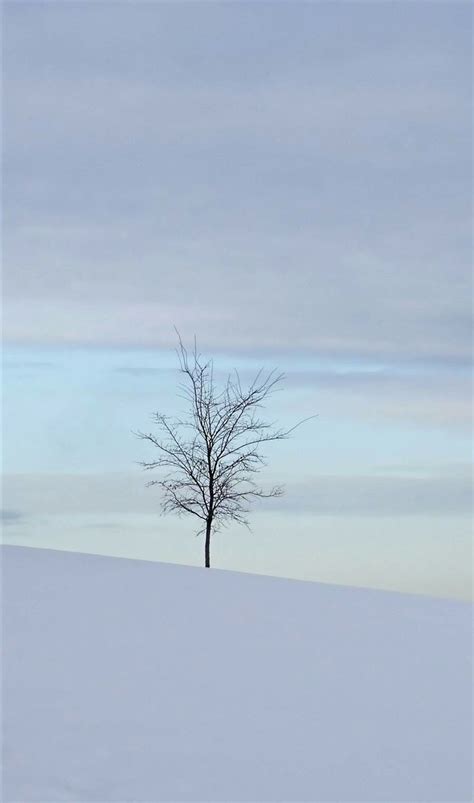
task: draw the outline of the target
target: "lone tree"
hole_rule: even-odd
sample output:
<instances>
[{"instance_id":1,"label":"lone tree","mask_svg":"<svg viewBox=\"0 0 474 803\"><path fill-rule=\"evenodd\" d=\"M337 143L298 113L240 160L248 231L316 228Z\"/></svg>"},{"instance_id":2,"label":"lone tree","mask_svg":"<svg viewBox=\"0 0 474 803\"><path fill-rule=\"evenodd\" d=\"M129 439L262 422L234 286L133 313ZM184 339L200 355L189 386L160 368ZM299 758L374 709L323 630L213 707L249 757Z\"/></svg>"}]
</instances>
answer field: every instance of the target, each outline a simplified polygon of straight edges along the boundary
<instances>
[{"instance_id":1,"label":"lone tree","mask_svg":"<svg viewBox=\"0 0 474 803\"><path fill-rule=\"evenodd\" d=\"M246 514L253 499L282 496L284 489L279 485L265 491L256 484L253 477L265 463L261 450L265 443L286 439L303 421L287 430L274 428L274 423L265 421L259 414L265 400L277 389L285 375L272 371L267 374L259 371L249 386L244 389L237 371L229 375L223 387L217 390L214 380L213 361L202 361L195 342L193 352L189 355L178 333L179 345L177 352L183 381L179 387L188 409L186 418L170 417L158 412L151 417L157 426L157 434L137 432L137 437L150 442L160 453L155 461L139 463L145 470L164 469L164 478L148 482L149 486L159 486L163 493L161 506L163 513L190 514L200 520L201 524L197 534L205 534L205 566L210 568L210 545L212 532L232 520L248 526Z\"/></svg>"}]
</instances>

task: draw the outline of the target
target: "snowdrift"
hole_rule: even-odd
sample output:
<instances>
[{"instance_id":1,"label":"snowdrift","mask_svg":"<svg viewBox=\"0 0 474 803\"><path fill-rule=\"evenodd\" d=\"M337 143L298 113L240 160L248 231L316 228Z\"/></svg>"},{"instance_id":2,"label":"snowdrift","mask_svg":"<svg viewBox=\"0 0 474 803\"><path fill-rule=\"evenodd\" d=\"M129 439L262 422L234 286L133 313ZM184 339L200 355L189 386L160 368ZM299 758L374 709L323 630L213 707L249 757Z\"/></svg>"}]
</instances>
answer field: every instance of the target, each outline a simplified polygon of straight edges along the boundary
<instances>
[{"instance_id":1,"label":"snowdrift","mask_svg":"<svg viewBox=\"0 0 474 803\"><path fill-rule=\"evenodd\" d=\"M471 607L466 603L156 563L20 547L2 547L3 596L3 673L4 801L58 801L120 801L390 801L467 801L471 799L470 697L471 693Z\"/></svg>"}]
</instances>

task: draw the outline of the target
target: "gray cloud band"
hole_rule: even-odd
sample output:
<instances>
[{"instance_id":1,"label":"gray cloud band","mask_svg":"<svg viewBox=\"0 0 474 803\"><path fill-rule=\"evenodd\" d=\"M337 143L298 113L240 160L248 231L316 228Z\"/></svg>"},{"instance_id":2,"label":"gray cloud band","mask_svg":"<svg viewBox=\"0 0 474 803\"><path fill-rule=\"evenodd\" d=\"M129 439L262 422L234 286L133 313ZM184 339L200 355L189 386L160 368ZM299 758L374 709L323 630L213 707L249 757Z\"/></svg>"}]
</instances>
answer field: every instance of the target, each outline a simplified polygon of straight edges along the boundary
<instances>
[{"instance_id":1,"label":"gray cloud band","mask_svg":"<svg viewBox=\"0 0 474 803\"><path fill-rule=\"evenodd\" d=\"M461 472L423 477L383 476L314 476L310 480L288 483L286 495L272 505L283 513L307 512L314 515L390 517L423 515L448 516L469 516L472 511L472 487L470 473L465 469ZM139 473L133 475L119 474L89 475L6 475L4 482L4 498L13 511L21 502L26 516L64 515L81 516L118 514L159 515L159 493L144 487L144 476ZM14 511L9 521L21 520L22 516ZM264 502L257 509L266 510Z\"/></svg>"},{"instance_id":2,"label":"gray cloud band","mask_svg":"<svg viewBox=\"0 0 474 803\"><path fill-rule=\"evenodd\" d=\"M54 4L24 11L11 3L6 20L5 94L4 277L5 338L14 342L156 347L171 344L175 323L186 337L196 332L204 345L239 350L301 350L338 356L430 359L451 362L468 359L470 348L470 38L462 9L411 6L402 14L358 6L336 19L319 4L290 15L282 5L252 9L249 18L229 6L226 17L199 3L199 26L183 28L181 16L165 4L151 4L145 13L133 6L70 6L66 15ZM346 42L336 62L325 43ZM80 42L87 41L90 59L84 60ZM206 38L199 33L204 14L208 26ZM129 62L139 41L140 58ZM378 48L370 35L376 24Z\"/></svg>"}]
</instances>

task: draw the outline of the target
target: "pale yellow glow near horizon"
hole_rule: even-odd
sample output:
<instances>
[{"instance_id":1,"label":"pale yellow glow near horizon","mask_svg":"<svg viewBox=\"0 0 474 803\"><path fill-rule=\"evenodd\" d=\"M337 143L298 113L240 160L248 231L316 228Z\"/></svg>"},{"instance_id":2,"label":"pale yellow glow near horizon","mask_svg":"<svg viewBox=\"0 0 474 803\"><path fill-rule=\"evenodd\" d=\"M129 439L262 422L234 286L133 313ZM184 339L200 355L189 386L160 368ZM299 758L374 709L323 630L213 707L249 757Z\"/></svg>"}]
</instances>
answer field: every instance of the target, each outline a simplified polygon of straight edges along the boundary
<instances>
[{"instance_id":1,"label":"pale yellow glow near horizon","mask_svg":"<svg viewBox=\"0 0 474 803\"><path fill-rule=\"evenodd\" d=\"M471 556L472 550L469 522L464 516L449 520L450 538L446 538L446 520L427 517L363 518L257 513L252 516L252 533L235 525L214 535L212 545L212 564L214 568L348 586L363 587L462 600L472 600ZM9 527L4 528L3 543L107 555L119 557L198 566L202 565L203 541L195 537L189 521L148 515L102 516L100 526L96 516L46 516L26 535Z\"/></svg>"}]
</instances>

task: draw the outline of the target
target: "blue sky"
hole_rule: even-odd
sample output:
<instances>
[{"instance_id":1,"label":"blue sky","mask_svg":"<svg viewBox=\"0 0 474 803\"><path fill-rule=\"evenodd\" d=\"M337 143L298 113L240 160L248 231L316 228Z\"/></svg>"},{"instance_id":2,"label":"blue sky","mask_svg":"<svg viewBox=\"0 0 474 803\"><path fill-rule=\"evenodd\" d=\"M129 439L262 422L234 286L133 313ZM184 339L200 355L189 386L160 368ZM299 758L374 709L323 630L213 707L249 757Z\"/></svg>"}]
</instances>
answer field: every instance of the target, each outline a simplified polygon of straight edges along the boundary
<instances>
[{"instance_id":1,"label":"blue sky","mask_svg":"<svg viewBox=\"0 0 474 803\"><path fill-rule=\"evenodd\" d=\"M158 517L158 500L136 466L145 448L130 432L145 427L153 410L174 411L177 383L174 324L188 341L195 334L222 374L236 366L246 378L263 365L286 372L285 392L276 396L268 413L286 425L315 412L319 416L273 450L262 480L286 483L286 496L254 510L251 533L232 527L215 537L215 565L251 571L459 597L470 595L470 514L471 184L471 9L466 3L76 3L6 3L4 35L4 537L14 542L201 564L202 545L192 536L193 522Z\"/></svg>"}]
</instances>

